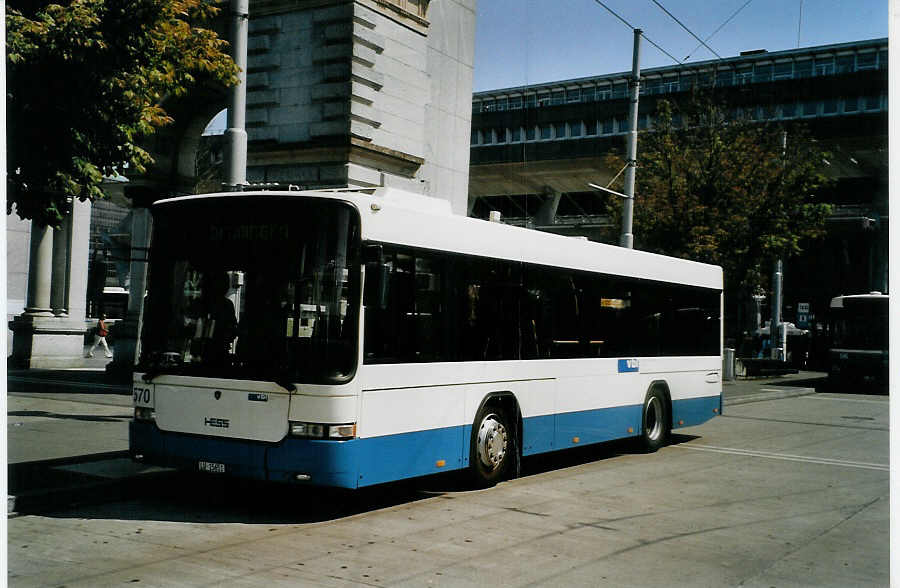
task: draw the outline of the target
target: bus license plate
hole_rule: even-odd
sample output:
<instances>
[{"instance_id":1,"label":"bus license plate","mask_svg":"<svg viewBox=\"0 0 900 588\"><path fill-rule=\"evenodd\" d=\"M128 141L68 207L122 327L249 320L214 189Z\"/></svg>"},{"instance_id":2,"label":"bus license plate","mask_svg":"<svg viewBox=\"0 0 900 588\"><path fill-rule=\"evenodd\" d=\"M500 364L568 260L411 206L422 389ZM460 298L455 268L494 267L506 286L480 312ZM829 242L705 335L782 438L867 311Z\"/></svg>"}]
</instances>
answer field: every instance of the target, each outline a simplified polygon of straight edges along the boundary
<instances>
[{"instance_id":1,"label":"bus license plate","mask_svg":"<svg viewBox=\"0 0 900 588\"><path fill-rule=\"evenodd\" d=\"M198 464L199 471L210 473L216 473L225 474L225 464L221 463L203 461L199 461Z\"/></svg>"}]
</instances>

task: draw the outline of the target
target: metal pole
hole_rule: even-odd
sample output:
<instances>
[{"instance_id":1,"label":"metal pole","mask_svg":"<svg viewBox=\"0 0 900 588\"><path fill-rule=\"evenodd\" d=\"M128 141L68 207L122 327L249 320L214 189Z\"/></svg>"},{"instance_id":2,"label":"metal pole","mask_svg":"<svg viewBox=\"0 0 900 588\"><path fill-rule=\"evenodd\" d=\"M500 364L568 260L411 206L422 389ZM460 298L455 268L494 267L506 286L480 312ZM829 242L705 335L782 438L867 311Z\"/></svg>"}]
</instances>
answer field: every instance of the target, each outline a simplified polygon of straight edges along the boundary
<instances>
[{"instance_id":1,"label":"metal pole","mask_svg":"<svg viewBox=\"0 0 900 588\"><path fill-rule=\"evenodd\" d=\"M246 183L247 137L245 128L246 100L246 83L249 7L249 0L230 0L232 57L239 69L238 76L239 82L229 89L229 104L227 114L227 128L225 132L225 185L229 191L241 191Z\"/></svg>"},{"instance_id":2,"label":"metal pole","mask_svg":"<svg viewBox=\"0 0 900 588\"><path fill-rule=\"evenodd\" d=\"M626 196L623 208L622 227L621 231L620 246L631 249L633 245L633 216L637 142L638 116L638 105L640 82L640 41L642 33L642 29L634 29L634 40L632 78L630 87L629 124L629 132L627 136L626 157L628 166L625 173L625 181L624 192Z\"/></svg>"},{"instance_id":3,"label":"metal pole","mask_svg":"<svg viewBox=\"0 0 900 588\"><path fill-rule=\"evenodd\" d=\"M782 310L783 267L782 260L780 259L775 262L775 267L773 275L772 316L770 327L771 359L782 359L781 354L784 350L781 336Z\"/></svg>"}]
</instances>

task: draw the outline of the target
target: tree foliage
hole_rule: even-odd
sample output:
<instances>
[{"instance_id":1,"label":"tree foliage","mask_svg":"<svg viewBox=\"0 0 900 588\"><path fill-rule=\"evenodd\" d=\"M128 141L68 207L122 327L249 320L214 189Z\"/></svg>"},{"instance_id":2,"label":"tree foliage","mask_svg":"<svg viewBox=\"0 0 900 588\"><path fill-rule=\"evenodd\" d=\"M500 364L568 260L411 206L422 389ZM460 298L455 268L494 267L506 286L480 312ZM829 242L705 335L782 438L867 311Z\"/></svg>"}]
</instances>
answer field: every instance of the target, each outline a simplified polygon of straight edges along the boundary
<instances>
[{"instance_id":1,"label":"tree foliage","mask_svg":"<svg viewBox=\"0 0 900 588\"><path fill-rule=\"evenodd\" d=\"M14 206L19 216L56 226L65 214L68 198L91 199L102 197L100 185L103 177L126 171L141 173L154 161L139 141L172 120L163 107L165 101L183 95L201 79L230 85L236 82L237 67L227 53L227 44L210 29L198 26L219 12L214 0L74 0L57 4L41 0L13 0L7 3L6 24L7 31L8 215Z\"/></svg>"},{"instance_id":2,"label":"tree foliage","mask_svg":"<svg viewBox=\"0 0 900 588\"><path fill-rule=\"evenodd\" d=\"M774 259L792 257L824 234L826 217L831 213L830 205L816 202L814 194L828 182L823 172L827 155L801 128L787 132L776 126L728 117L723 109L708 99L696 99L680 113L668 102L660 101L653 132L641 133L633 223L636 248L723 266L727 301L737 304L766 284ZM608 162L613 166L625 164L620 160Z\"/></svg>"}]
</instances>

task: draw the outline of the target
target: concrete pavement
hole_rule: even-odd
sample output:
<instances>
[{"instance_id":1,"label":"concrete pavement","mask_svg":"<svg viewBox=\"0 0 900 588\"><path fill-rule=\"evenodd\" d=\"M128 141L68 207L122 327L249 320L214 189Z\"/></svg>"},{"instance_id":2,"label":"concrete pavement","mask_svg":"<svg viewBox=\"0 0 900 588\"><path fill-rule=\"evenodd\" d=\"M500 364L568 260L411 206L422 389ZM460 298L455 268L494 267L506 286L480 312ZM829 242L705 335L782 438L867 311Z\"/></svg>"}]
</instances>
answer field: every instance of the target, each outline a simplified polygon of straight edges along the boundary
<instances>
[{"instance_id":1,"label":"concrete pavement","mask_svg":"<svg viewBox=\"0 0 900 588\"><path fill-rule=\"evenodd\" d=\"M97 357L84 360L83 367L63 370L25 370L8 372L8 513L27 513L50 510L72 504L114 499L142 486L147 479L171 474L170 470L137 464L128 458L128 422L132 415L131 385L106 374L104 367L109 360ZM725 383L723 387L725 415L728 407L753 402L813 394L825 385L824 373L801 372L785 376L745 379Z\"/></svg>"}]
</instances>

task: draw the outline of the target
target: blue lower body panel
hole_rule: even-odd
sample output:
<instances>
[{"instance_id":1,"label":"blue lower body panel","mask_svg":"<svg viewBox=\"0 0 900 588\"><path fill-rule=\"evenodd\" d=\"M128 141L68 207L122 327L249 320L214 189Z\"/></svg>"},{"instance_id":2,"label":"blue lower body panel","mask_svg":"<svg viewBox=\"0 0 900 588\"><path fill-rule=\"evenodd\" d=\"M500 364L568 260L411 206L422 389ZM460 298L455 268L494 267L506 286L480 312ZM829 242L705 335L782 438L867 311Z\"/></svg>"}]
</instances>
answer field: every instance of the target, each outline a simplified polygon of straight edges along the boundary
<instances>
[{"instance_id":1,"label":"blue lower body panel","mask_svg":"<svg viewBox=\"0 0 900 588\"><path fill-rule=\"evenodd\" d=\"M288 438L276 443L205 437L161 431L155 424L131 421L129 430L131 454L141 454L146 463L197 471L199 461L225 464L226 473L247 478L297 483L297 474L309 475L308 484L348 488L355 488L464 468L469 465L471 425L344 441L332 441ZM587 444L598 443L640 434L642 405L628 406L526 418L523 422L522 454L527 456ZM672 406L673 428L701 424L720 412L720 396L675 401Z\"/></svg>"},{"instance_id":2,"label":"blue lower body panel","mask_svg":"<svg viewBox=\"0 0 900 588\"><path fill-rule=\"evenodd\" d=\"M695 398L674 401L672 408L672 418L673 428L692 426L701 424L709 420L715 416L721 414L721 395Z\"/></svg>"}]
</instances>

